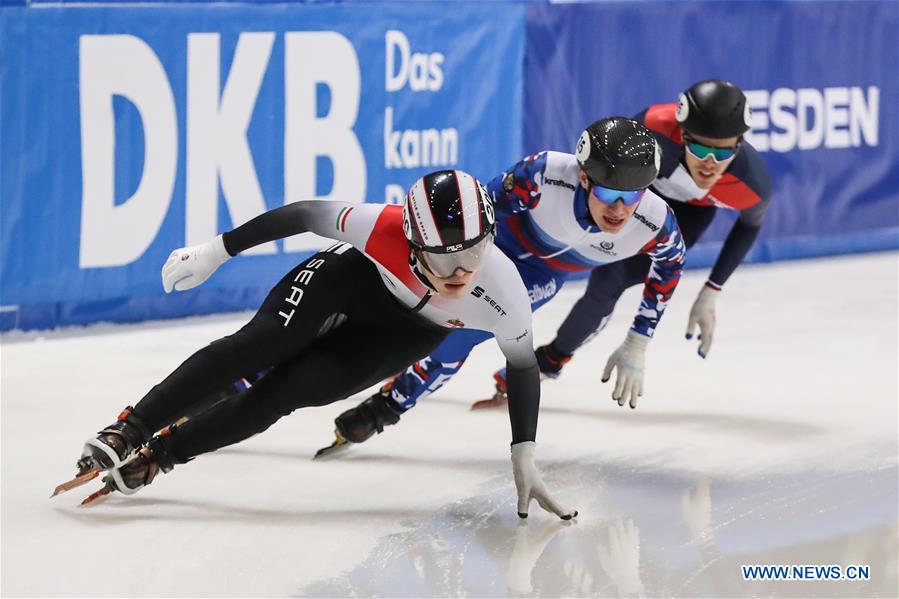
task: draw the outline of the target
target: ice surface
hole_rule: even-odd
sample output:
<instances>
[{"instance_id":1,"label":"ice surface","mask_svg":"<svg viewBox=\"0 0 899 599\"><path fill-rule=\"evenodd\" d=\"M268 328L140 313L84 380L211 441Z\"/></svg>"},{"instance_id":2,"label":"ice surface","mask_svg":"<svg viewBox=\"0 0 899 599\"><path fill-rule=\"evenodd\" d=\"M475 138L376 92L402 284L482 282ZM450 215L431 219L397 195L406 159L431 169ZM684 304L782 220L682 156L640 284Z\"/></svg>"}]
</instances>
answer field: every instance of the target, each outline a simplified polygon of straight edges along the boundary
<instances>
[{"instance_id":1,"label":"ice surface","mask_svg":"<svg viewBox=\"0 0 899 599\"><path fill-rule=\"evenodd\" d=\"M378 437L336 459L313 463L311 454L332 439L332 419L356 400L295 412L262 435L181 466L132 497L111 496L86 509L76 506L96 483L49 501L51 488L71 476L82 442L202 345L237 328L249 315L209 317L132 326L99 326L40 335L13 334L2 337L2 596L635 596L897 596L897 253L741 267L720 297L715 342L707 361L696 356L696 343L683 340L687 314L706 273L687 273L648 352L646 392L638 409L618 408L598 379L607 356L623 338L638 302L638 288L623 296L610 326L569 364L562 379L544 384L538 445L538 461L558 501L581 510L576 523L562 524L533 505L527 522L517 521L509 457L507 416L501 411L468 412L469 403L487 396L501 356L492 341L479 346L457 378ZM869 582L743 582L740 564L870 564ZM584 285L570 284L535 317L537 340L548 341Z\"/></svg>"}]
</instances>

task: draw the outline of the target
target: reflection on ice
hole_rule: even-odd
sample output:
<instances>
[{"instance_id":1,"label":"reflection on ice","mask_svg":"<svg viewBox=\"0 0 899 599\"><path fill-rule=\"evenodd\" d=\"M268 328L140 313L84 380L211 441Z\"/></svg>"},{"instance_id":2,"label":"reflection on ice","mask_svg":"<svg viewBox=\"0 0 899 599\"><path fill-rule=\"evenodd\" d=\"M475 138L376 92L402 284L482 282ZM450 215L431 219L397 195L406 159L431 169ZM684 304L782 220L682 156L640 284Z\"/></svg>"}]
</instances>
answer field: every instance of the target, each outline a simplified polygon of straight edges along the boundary
<instances>
[{"instance_id":1,"label":"reflection on ice","mask_svg":"<svg viewBox=\"0 0 899 599\"><path fill-rule=\"evenodd\" d=\"M640 576L640 555L639 532L632 519L619 519L612 522L607 529L608 535L606 544L600 538L596 545L597 556L602 569L615 585L618 596L633 596L642 594L643 586Z\"/></svg>"},{"instance_id":2,"label":"reflection on ice","mask_svg":"<svg viewBox=\"0 0 899 599\"><path fill-rule=\"evenodd\" d=\"M853 473L811 472L755 478L692 480L663 471L609 464L570 464L547 467L557 485L576 480L576 488L564 488L565 496L578 497L579 520L567 524L533 508L529 519L521 522L507 505L508 483L498 479L486 494L449 506L432 518L408 523L408 531L385 538L365 562L343 576L305 587L300 596L486 596L576 597L641 596L893 596L897 587L897 507L894 502L898 471L894 462L889 467ZM752 564L870 565L870 581L743 581L740 566Z\"/></svg>"},{"instance_id":3,"label":"reflection on ice","mask_svg":"<svg viewBox=\"0 0 899 599\"><path fill-rule=\"evenodd\" d=\"M548 519L539 529L532 531L526 520L519 521L514 537L514 542L509 560L509 565L506 580L508 589L515 593L530 593L533 589L531 579L532 570L542 555L544 550L551 539L565 527L573 525L573 522L554 519Z\"/></svg>"}]
</instances>

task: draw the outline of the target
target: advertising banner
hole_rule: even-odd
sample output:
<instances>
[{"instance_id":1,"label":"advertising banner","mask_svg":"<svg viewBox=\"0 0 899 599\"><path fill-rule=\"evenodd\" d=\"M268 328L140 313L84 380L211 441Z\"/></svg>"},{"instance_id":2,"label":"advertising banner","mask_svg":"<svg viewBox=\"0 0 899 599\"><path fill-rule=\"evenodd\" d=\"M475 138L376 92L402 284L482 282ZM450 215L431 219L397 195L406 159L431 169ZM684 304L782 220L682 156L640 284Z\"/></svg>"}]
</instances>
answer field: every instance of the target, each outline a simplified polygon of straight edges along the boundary
<instances>
[{"instance_id":1,"label":"advertising banner","mask_svg":"<svg viewBox=\"0 0 899 599\"><path fill-rule=\"evenodd\" d=\"M107 320L121 321L255 307L269 287L311 250L329 243L310 234L262 245L223 266L204 286L190 293L163 296L159 272L171 249L204 241L269 209L305 198L401 203L408 186L420 175L442 168L460 168L486 178L520 158L524 7L506 3L485 6L463 2L447 12L437 4L349 4L326 5L169 5L78 8L6 8L0 12L0 153L2 328L29 328Z\"/></svg>"},{"instance_id":2,"label":"advertising banner","mask_svg":"<svg viewBox=\"0 0 899 599\"><path fill-rule=\"evenodd\" d=\"M583 127L601 116L635 115L650 105L677 101L679 94L695 82L712 78L730 80L746 91L752 111L752 128L745 138L761 153L771 172L774 199L750 259L764 260L844 253L899 247L899 46L899 3L869 1L794 2L661 2L612 2L560 5L530 5L527 14L524 153L550 148L571 152ZM721 209L702 242L723 240L736 214ZM709 265L717 253L697 247L688 260L688 266Z\"/></svg>"}]
</instances>

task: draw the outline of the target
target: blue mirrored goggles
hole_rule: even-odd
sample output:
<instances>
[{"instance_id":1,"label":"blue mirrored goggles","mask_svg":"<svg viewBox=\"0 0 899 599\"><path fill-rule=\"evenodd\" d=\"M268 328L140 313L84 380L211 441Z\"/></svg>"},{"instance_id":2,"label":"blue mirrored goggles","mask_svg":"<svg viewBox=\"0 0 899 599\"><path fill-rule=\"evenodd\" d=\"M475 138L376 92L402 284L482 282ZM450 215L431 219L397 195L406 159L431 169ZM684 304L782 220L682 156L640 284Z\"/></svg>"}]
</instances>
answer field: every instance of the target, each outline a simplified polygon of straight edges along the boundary
<instances>
[{"instance_id":1,"label":"blue mirrored goggles","mask_svg":"<svg viewBox=\"0 0 899 599\"><path fill-rule=\"evenodd\" d=\"M633 191L625 191L608 188L593 184L590 193L597 199L606 204L612 205L619 200L623 202L625 206L630 206L639 202L646 190L644 189Z\"/></svg>"},{"instance_id":2,"label":"blue mirrored goggles","mask_svg":"<svg viewBox=\"0 0 899 599\"><path fill-rule=\"evenodd\" d=\"M736 146L730 147L718 147L705 145L697 142L686 136L684 136L684 143L686 150L698 160L702 160L711 155L715 163L721 163L732 159L736 154L739 147L739 142Z\"/></svg>"}]
</instances>

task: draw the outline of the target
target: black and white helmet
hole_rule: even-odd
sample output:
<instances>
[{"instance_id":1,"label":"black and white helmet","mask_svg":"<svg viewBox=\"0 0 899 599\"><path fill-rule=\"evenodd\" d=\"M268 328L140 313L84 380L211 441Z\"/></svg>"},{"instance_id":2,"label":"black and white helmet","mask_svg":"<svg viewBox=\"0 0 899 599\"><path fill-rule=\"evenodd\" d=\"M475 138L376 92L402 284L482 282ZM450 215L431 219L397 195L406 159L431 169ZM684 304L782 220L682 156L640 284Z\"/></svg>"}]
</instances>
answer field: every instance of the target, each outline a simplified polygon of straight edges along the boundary
<instances>
[{"instance_id":1,"label":"black and white helmet","mask_svg":"<svg viewBox=\"0 0 899 599\"><path fill-rule=\"evenodd\" d=\"M495 228L495 218L492 200L483 185L469 174L459 170L443 170L431 173L417 180L407 194L403 214L403 224L405 235L428 269L440 277L451 277L458 267L472 273L482 265L493 244Z\"/></svg>"},{"instance_id":2,"label":"black and white helmet","mask_svg":"<svg viewBox=\"0 0 899 599\"><path fill-rule=\"evenodd\" d=\"M722 139L742 136L751 126L751 111L745 95L735 84L721 80L707 80L696 83L680 95L676 113L676 119L683 129L687 132L715 139Z\"/></svg>"},{"instance_id":3,"label":"black and white helmet","mask_svg":"<svg viewBox=\"0 0 899 599\"><path fill-rule=\"evenodd\" d=\"M598 120L590 125L583 131L576 147L576 158L592 184L610 189L631 191L645 189L654 181L658 174L661 162L661 151L652 133L643 124L625 117L611 117Z\"/></svg>"}]
</instances>

